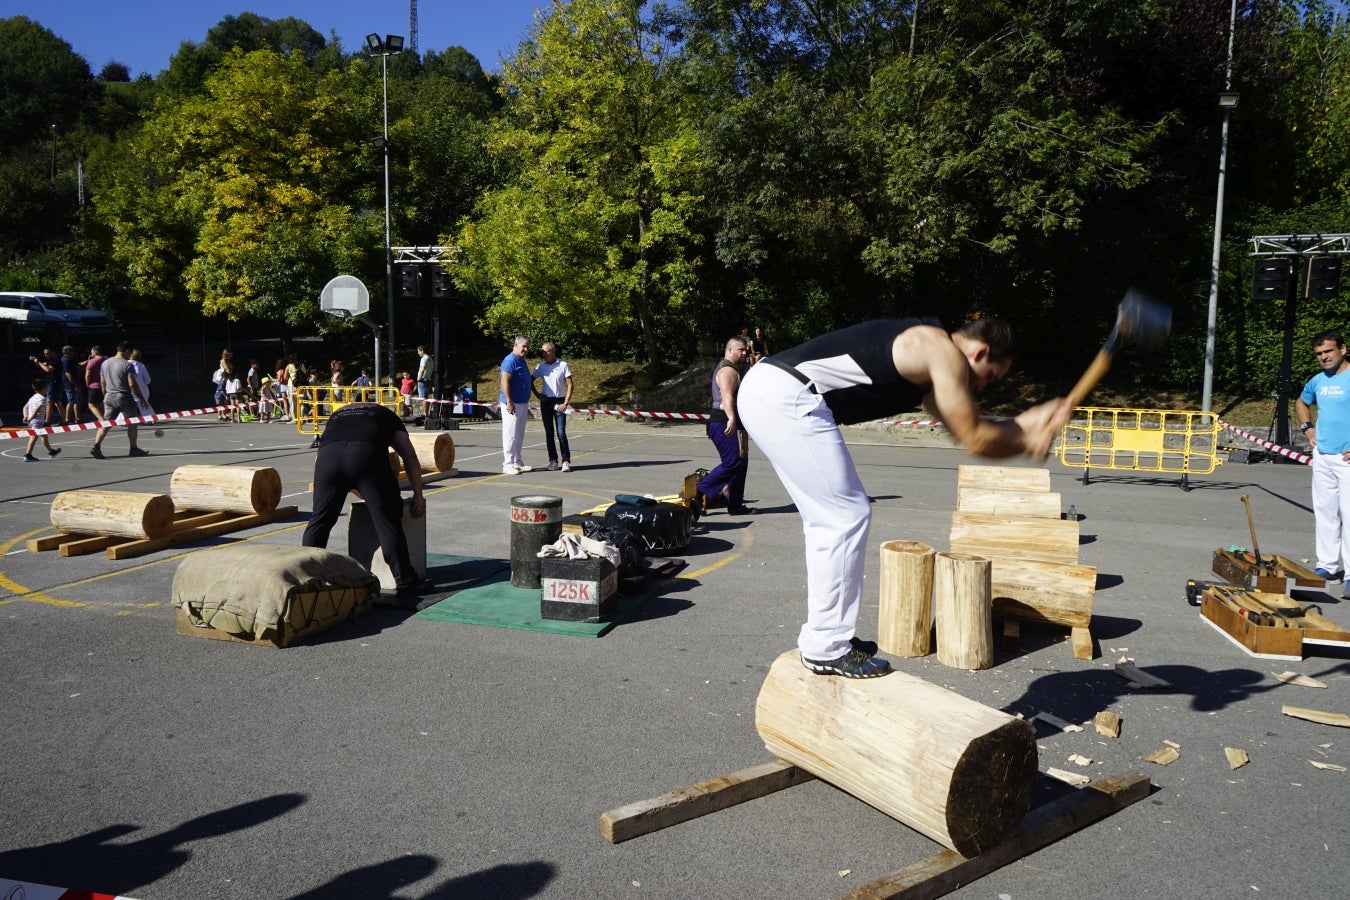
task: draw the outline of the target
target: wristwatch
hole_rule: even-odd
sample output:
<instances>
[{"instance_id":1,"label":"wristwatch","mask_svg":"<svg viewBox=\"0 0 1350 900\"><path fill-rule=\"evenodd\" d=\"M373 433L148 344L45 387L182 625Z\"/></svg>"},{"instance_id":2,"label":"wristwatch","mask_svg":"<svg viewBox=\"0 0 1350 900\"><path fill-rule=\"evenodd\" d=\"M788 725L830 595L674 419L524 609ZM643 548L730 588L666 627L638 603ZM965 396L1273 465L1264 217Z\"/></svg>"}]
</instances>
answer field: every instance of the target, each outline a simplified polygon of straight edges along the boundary
<instances>
[{"instance_id":1,"label":"wristwatch","mask_svg":"<svg viewBox=\"0 0 1350 900\"><path fill-rule=\"evenodd\" d=\"M1311 422L1304 422L1300 424L1300 430L1305 433L1310 429L1314 428L1314 424Z\"/></svg>"}]
</instances>

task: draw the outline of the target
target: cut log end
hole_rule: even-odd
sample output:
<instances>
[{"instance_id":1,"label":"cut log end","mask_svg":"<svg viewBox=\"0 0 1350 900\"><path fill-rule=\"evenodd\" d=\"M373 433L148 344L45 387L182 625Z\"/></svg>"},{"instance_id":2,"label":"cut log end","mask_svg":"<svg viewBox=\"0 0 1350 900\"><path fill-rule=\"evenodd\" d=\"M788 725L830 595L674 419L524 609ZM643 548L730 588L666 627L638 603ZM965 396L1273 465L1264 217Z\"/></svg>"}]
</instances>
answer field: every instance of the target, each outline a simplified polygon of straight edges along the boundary
<instances>
[{"instance_id":1,"label":"cut log end","mask_svg":"<svg viewBox=\"0 0 1350 900\"><path fill-rule=\"evenodd\" d=\"M1025 720L1013 720L971 742L953 770L946 810L947 825L955 850L967 858L979 855L1012 838L1029 809L1038 763L1034 728Z\"/></svg>"}]
</instances>

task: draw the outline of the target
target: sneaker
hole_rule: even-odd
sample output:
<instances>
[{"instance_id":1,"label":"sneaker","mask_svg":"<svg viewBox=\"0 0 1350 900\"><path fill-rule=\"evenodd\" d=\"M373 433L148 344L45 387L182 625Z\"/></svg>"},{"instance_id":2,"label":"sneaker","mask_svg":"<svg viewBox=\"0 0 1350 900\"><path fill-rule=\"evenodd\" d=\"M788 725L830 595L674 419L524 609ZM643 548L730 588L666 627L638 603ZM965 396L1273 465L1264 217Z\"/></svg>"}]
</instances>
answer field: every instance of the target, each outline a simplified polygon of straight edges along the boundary
<instances>
[{"instance_id":1,"label":"sneaker","mask_svg":"<svg viewBox=\"0 0 1350 900\"><path fill-rule=\"evenodd\" d=\"M550 460L547 465L545 471L554 471L558 469L558 463L554 460Z\"/></svg>"},{"instance_id":2,"label":"sneaker","mask_svg":"<svg viewBox=\"0 0 1350 900\"><path fill-rule=\"evenodd\" d=\"M502 474L515 475L519 474L521 470L517 467L513 465L505 465L502 469Z\"/></svg>"},{"instance_id":3,"label":"sneaker","mask_svg":"<svg viewBox=\"0 0 1350 900\"><path fill-rule=\"evenodd\" d=\"M1344 571L1335 572L1331 572L1324 568L1319 567L1314 570L1315 575L1328 581L1342 581L1344 578Z\"/></svg>"},{"instance_id":4,"label":"sneaker","mask_svg":"<svg viewBox=\"0 0 1350 900\"><path fill-rule=\"evenodd\" d=\"M131 447L128 453L128 457L146 457L151 454L147 451L138 447Z\"/></svg>"},{"instance_id":5,"label":"sneaker","mask_svg":"<svg viewBox=\"0 0 1350 900\"><path fill-rule=\"evenodd\" d=\"M107 459L97 444L90 449L90 454L93 458L101 460Z\"/></svg>"},{"instance_id":6,"label":"sneaker","mask_svg":"<svg viewBox=\"0 0 1350 900\"><path fill-rule=\"evenodd\" d=\"M857 636L850 638L850 644L854 649L871 657L875 656L880 651L877 642L858 639Z\"/></svg>"},{"instance_id":7,"label":"sneaker","mask_svg":"<svg viewBox=\"0 0 1350 900\"><path fill-rule=\"evenodd\" d=\"M533 471L533 467L528 465L520 464L522 465L517 466L518 471L522 473L527 472Z\"/></svg>"},{"instance_id":8,"label":"sneaker","mask_svg":"<svg viewBox=\"0 0 1350 900\"><path fill-rule=\"evenodd\" d=\"M728 508L728 514L736 516L748 516L757 514L757 510L741 504L739 505L730 505Z\"/></svg>"},{"instance_id":9,"label":"sneaker","mask_svg":"<svg viewBox=\"0 0 1350 900\"><path fill-rule=\"evenodd\" d=\"M48 450L48 457L54 457L61 453L63 448L59 447L56 447Z\"/></svg>"},{"instance_id":10,"label":"sneaker","mask_svg":"<svg viewBox=\"0 0 1350 900\"><path fill-rule=\"evenodd\" d=\"M571 470L570 462L564 461L561 466L561 472L570 472Z\"/></svg>"},{"instance_id":11,"label":"sneaker","mask_svg":"<svg viewBox=\"0 0 1350 900\"><path fill-rule=\"evenodd\" d=\"M25 454L23 458L26 461L39 461L36 457L31 454Z\"/></svg>"},{"instance_id":12,"label":"sneaker","mask_svg":"<svg viewBox=\"0 0 1350 900\"><path fill-rule=\"evenodd\" d=\"M830 675L839 675L846 678L870 678L884 676L892 670L888 661L879 658L871 657L857 649L852 649L836 659L825 661L812 660L802 657L803 665L817 674Z\"/></svg>"}]
</instances>

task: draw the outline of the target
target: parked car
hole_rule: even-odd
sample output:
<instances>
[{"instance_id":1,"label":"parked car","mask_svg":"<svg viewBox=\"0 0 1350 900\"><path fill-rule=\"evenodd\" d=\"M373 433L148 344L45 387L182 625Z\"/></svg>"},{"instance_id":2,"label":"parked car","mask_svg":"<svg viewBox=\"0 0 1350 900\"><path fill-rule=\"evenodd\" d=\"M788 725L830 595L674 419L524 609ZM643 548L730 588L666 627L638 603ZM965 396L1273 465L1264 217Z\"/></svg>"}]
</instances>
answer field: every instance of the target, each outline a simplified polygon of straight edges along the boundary
<instances>
[{"instance_id":1,"label":"parked car","mask_svg":"<svg viewBox=\"0 0 1350 900\"><path fill-rule=\"evenodd\" d=\"M57 346L67 342L84 342L111 337L115 327L111 318L103 311L83 307L73 298L67 295L41 292L2 292L0 296L0 324L8 328L10 340L29 341L36 340L48 345Z\"/></svg>"}]
</instances>

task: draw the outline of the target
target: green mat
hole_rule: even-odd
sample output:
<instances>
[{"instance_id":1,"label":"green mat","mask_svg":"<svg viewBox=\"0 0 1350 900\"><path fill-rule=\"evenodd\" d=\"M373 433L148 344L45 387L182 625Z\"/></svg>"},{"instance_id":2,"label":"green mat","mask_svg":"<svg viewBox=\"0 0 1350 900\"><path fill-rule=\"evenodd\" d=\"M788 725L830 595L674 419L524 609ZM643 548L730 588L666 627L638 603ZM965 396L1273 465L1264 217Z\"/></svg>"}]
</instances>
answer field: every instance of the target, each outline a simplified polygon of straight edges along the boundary
<instances>
[{"instance_id":1,"label":"green mat","mask_svg":"<svg viewBox=\"0 0 1350 900\"><path fill-rule=\"evenodd\" d=\"M664 581L654 578L642 592L631 595L619 595L615 613L610 620L593 623L547 619L541 618L541 593L539 589L518 588L510 584L509 561L507 570L498 572L487 580L462 590L418 612L416 618L593 637L602 636L658 592ZM429 554L429 570L434 558Z\"/></svg>"}]
</instances>

